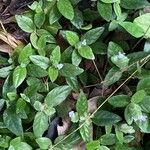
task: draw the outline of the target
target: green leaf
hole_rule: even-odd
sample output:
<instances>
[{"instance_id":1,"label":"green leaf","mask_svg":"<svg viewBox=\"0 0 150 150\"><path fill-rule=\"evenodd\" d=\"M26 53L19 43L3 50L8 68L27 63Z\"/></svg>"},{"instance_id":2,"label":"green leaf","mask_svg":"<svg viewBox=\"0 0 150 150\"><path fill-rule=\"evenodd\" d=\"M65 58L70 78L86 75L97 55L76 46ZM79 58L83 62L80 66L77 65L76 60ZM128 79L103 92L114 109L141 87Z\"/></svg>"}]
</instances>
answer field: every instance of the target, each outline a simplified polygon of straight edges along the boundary
<instances>
[{"instance_id":1,"label":"green leaf","mask_svg":"<svg viewBox=\"0 0 150 150\"><path fill-rule=\"evenodd\" d=\"M89 150L94 150L98 149L100 145L100 141L98 140L96 141L90 141L90 142L86 144L86 149Z\"/></svg>"},{"instance_id":2,"label":"green leaf","mask_svg":"<svg viewBox=\"0 0 150 150\"><path fill-rule=\"evenodd\" d=\"M145 7L150 5L148 1L146 0L123 0L119 1L122 3L120 3L121 7L122 7L126 9L138 9L145 8Z\"/></svg>"},{"instance_id":3,"label":"green leaf","mask_svg":"<svg viewBox=\"0 0 150 150\"><path fill-rule=\"evenodd\" d=\"M16 112L17 114L24 111L24 110L26 106L26 102L21 98L20 97L17 101L16 106Z\"/></svg>"},{"instance_id":4,"label":"green leaf","mask_svg":"<svg viewBox=\"0 0 150 150\"><path fill-rule=\"evenodd\" d=\"M138 104L132 103L131 103L126 107L125 112L125 118L128 124L130 125L134 119L134 121L135 121L139 119L140 117L141 116L142 116L141 108Z\"/></svg>"},{"instance_id":5,"label":"green leaf","mask_svg":"<svg viewBox=\"0 0 150 150\"><path fill-rule=\"evenodd\" d=\"M34 21L35 25L39 28L41 28L45 21L45 14L43 12L38 12L40 13L36 13L34 16Z\"/></svg>"},{"instance_id":6,"label":"green leaf","mask_svg":"<svg viewBox=\"0 0 150 150\"><path fill-rule=\"evenodd\" d=\"M66 18L70 20L72 20L74 17L74 12L73 7L70 1L68 0L59 0L57 3L57 7L60 13Z\"/></svg>"},{"instance_id":7,"label":"green leaf","mask_svg":"<svg viewBox=\"0 0 150 150\"><path fill-rule=\"evenodd\" d=\"M78 37L77 33L71 31L67 31L65 32L67 40L71 46L75 46L79 41L79 35Z\"/></svg>"},{"instance_id":8,"label":"green leaf","mask_svg":"<svg viewBox=\"0 0 150 150\"><path fill-rule=\"evenodd\" d=\"M113 5L114 11L117 17L120 17L122 12L121 11L120 3L119 2L115 2Z\"/></svg>"},{"instance_id":9,"label":"green leaf","mask_svg":"<svg viewBox=\"0 0 150 150\"><path fill-rule=\"evenodd\" d=\"M7 66L9 67L4 67L0 69L0 77L2 78L6 78L10 73L13 68L13 66Z\"/></svg>"},{"instance_id":10,"label":"green leaf","mask_svg":"<svg viewBox=\"0 0 150 150\"><path fill-rule=\"evenodd\" d=\"M148 113L150 113L150 96L145 96L141 102L139 104L143 112Z\"/></svg>"},{"instance_id":11,"label":"green leaf","mask_svg":"<svg viewBox=\"0 0 150 150\"><path fill-rule=\"evenodd\" d=\"M21 83L25 80L27 73L27 72L26 68L21 66L17 66L14 71L13 74L13 84L16 89L19 85L20 86Z\"/></svg>"},{"instance_id":12,"label":"green leaf","mask_svg":"<svg viewBox=\"0 0 150 150\"><path fill-rule=\"evenodd\" d=\"M11 140L9 149L7 150L20 150L24 149L28 150L32 150L32 147L28 144L25 142L21 142L21 138L19 137L16 138L12 140Z\"/></svg>"},{"instance_id":13,"label":"green leaf","mask_svg":"<svg viewBox=\"0 0 150 150\"><path fill-rule=\"evenodd\" d=\"M32 55L33 51L30 43L24 47L21 51L18 58L18 62L21 64L25 64L26 65L30 62L29 57L30 56Z\"/></svg>"},{"instance_id":14,"label":"green leaf","mask_svg":"<svg viewBox=\"0 0 150 150\"><path fill-rule=\"evenodd\" d=\"M88 111L88 104L87 99L84 93L82 92L84 91L81 91L78 97L76 105L76 109L80 117L85 115Z\"/></svg>"},{"instance_id":15,"label":"green leaf","mask_svg":"<svg viewBox=\"0 0 150 150\"><path fill-rule=\"evenodd\" d=\"M74 65L68 63L64 63L62 69L59 70L60 75L61 75L65 77L74 77L82 73L84 70Z\"/></svg>"},{"instance_id":16,"label":"green leaf","mask_svg":"<svg viewBox=\"0 0 150 150\"><path fill-rule=\"evenodd\" d=\"M112 5L108 3L98 2L97 4L97 8L99 13L102 18L109 22L112 18L112 13L113 13L112 9Z\"/></svg>"},{"instance_id":17,"label":"green leaf","mask_svg":"<svg viewBox=\"0 0 150 150\"><path fill-rule=\"evenodd\" d=\"M71 77L69 78L70 77L66 78L66 81L69 86L76 92L79 92L80 87L78 83L78 81L76 77Z\"/></svg>"},{"instance_id":18,"label":"green leaf","mask_svg":"<svg viewBox=\"0 0 150 150\"><path fill-rule=\"evenodd\" d=\"M95 43L102 34L104 30L104 27L98 27L93 29L92 29L88 31L81 37L81 41L85 42L83 41L85 41L86 45L92 45L90 44Z\"/></svg>"},{"instance_id":19,"label":"green leaf","mask_svg":"<svg viewBox=\"0 0 150 150\"><path fill-rule=\"evenodd\" d=\"M41 137L41 138L36 139L36 141L41 149L43 150L44 149L48 149L51 144L52 146L52 143L50 139L45 137Z\"/></svg>"},{"instance_id":20,"label":"green leaf","mask_svg":"<svg viewBox=\"0 0 150 150\"><path fill-rule=\"evenodd\" d=\"M29 57L32 62L36 65L42 67L40 68L47 69L49 66L49 59L46 57L38 55L33 55Z\"/></svg>"},{"instance_id":21,"label":"green leaf","mask_svg":"<svg viewBox=\"0 0 150 150\"><path fill-rule=\"evenodd\" d=\"M48 75L48 72L42 68L38 66L33 64L29 64L27 67L27 71L29 76L36 77L40 77L38 78L44 77Z\"/></svg>"},{"instance_id":22,"label":"green leaf","mask_svg":"<svg viewBox=\"0 0 150 150\"><path fill-rule=\"evenodd\" d=\"M126 134L130 134L135 133L135 131L133 127L128 125L129 124L122 124L119 128L121 129L119 130Z\"/></svg>"},{"instance_id":23,"label":"green leaf","mask_svg":"<svg viewBox=\"0 0 150 150\"><path fill-rule=\"evenodd\" d=\"M82 138L85 142L90 141L90 138L91 126L90 122L86 121L82 127L80 129L80 133Z\"/></svg>"},{"instance_id":24,"label":"green leaf","mask_svg":"<svg viewBox=\"0 0 150 150\"><path fill-rule=\"evenodd\" d=\"M120 121L121 121L121 117L116 114L113 113L108 111L101 110L101 111L96 112L96 113L93 118L92 120L94 121L92 122L98 126L101 126L112 125Z\"/></svg>"},{"instance_id":25,"label":"green leaf","mask_svg":"<svg viewBox=\"0 0 150 150\"><path fill-rule=\"evenodd\" d=\"M146 95L146 94L144 90L140 90L138 91L132 96L131 101L134 103L138 103L142 101Z\"/></svg>"},{"instance_id":26,"label":"green leaf","mask_svg":"<svg viewBox=\"0 0 150 150\"><path fill-rule=\"evenodd\" d=\"M38 137L42 137L42 136L46 129L47 131L48 128L48 124L49 126L48 121L48 116L46 115L42 112L37 112L34 119L33 126L33 130L34 134L38 139Z\"/></svg>"},{"instance_id":27,"label":"green leaf","mask_svg":"<svg viewBox=\"0 0 150 150\"><path fill-rule=\"evenodd\" d=\"M51 10L50 9L49 18L49 23L52 24L59 20L59 19L61 16L61 15L56 6L53 6Z\"/></svg>"},{"instance_id":28,"label":"green leaf","mask_svg":"<svg viewBox=\"0 0 150 150\"><path fill-rule=\"evenodd\" d=\"M30 37L30 41L34 48L37 49L38 49L37 43L38 39L38 38L37 34L33 32L34 33L31 33Z\"/></svg>"},{"instance_id":29,"label":"green leaf","mask_svg":"<svg viewBox=\"0 0 150 150\"><path fill-rule=\"evenodd\" d=\"M126 22L128 21L124 22L120 22L119 24L128 32L133 36L137 38L142 37L144 34L144 32L142 28L136 24L131 22Z\"/></svg>"},{"instance_id":30,"label":"green leaf","mask_svg":"<svg viewBox=\"0 0 150 150\"><path fill-rule=\"evenodd\" d=\"M49 67L48 72L51 82L53 82L57 79L58 75L58 69L57 69L53 67Z\"/></svg>"},{"instance_id":31,"label":"green leaf","mask_svg":"<svg viewBox=\"0 0 150 150\"><path fill-rule=\"evenodd\" d=\"M33 19L28 18L30 17L20 15L16 15L15 17L19 27L24 31L30 33L34 32L36 28L32 20Z\"/></svg>"},{"instance_id":32,"label":"green leaf","mask_svg":"<svg viewBox=\"0 0 150 150\"><path fill-rule=\"evenodd\" d=\"M119 80L122 76L122 73L118 68L114 67L112 68L111 68L105 77L103 84L106 86L109 86L113 84Z\"/></svg>"},{"instance_id":33,"label":"green leaf","mask_svg":"<svg viewBox=\"0 0 150 150\"><path fill-rule=\"evenodd\" d=\"M115 134L104 134L106 135L102 135L100 139L100 143L103 145L111 145L115 144L116 140L116 138Z\"/></svg>"},{"instance_id":34,"label":"green leaf","mask_svg":"<svg viewBox=\"0 0 150 150\"><path fill-rule=\"evenodd\" d=\"M50 58L50 62L51 60L54 66L58 64L59 63L61 59L61 55L60 48L58 45L52 52Z\"/></svg>"},{"instance_id":35,"label":"green leaf","mask_svg":"<svg viewBox=\"0 0 150 150\"><path fill-rule=\"evenodd\" d=\"M150 77L146 77L148 78L144 78L138 82L137 89L137 91L142 90L144 90L149 96L150 94Z\"/></svg>"},{"instance_id":36,"label":"green leaf","mask_svg":"<svg viewBox=\"0 0 150 150\"><path fill-rule=\"evenodd\" d=\"M114 3L120 1L118 0L99 0L105 3Z\"/></svg>"},{"instance_id":37,"label":"green leaf","mask_svg":"<svg viewBox=\"0 0 150 150\"><path fill-rule=\"evenodd\" d=\"M74 50L72 53L72 58L71 56L72 60L72 64L76 66L78 66L82 60L82 58L79 54L77 50Z\"/></svg>"},{"instance_id":38,"label":"green leaf","mask_svg":"<svg viewBox=\"0 0 150 150\"><path fill-rule=\"evenodd\" d=\"M59 86L50 91L47 95L45 99L45 103L49 106L52 106L53 107L58 105L64 101L70 93L71 92L71 88L70 87L65 85L66 86Z\"/></svg>"},{"instance_id":39,"label":"green leaf","mask_svg":"<svg viewBox=\"0 0 150 150\"><path fill-rule=\"evenodd\" d=\"M97 149L100 150L111 150L107 147L105 146L101 146Z\"/></svg>"},{"instance_id":40,"label":"green leaf","mask_svg":"<svg viewBox=\"0 0 150 150\"><path fill-rule=\"evenodd\" d=\"M150 37L150 29L149 31L150 23L149 21L150 17L150 13L145 13L147 14L144 14L134 19L134 24L138 25L139 27L143 29L144 33L145 38L146 37Z\"/></svg>"},{"instance_id":41,"label":"green leaf","mask_svg":"<svg viewBox=\"0 0 150 150\"><path fill-rule=\"evenodd\" d=\"M123 49L117 44L113 42L109 42L108 49L108 57L113 57L111 56L118 55L120 51L122 53L123 53Z\"/></svg>"},{"instance_id":42,"label":"green leaf","mask_svg":"<svg viewBox=\"0 0 150 150\"><path fill-rule=\"evenodd\" d=\"M20 118L17 114L16 115L13 109L11 108L9 108L5 110L3 114L3 120L6 127L13 133L18 136L20 136L24 133L23 132L22 122Z\"/></svg>"},{"instance_id":43,"label":"green leaf","mask_svg":"<svg viewBox=\"0 0 150 150\"><path fill-rule=\"evenodd\" d=\"M126 95L118 95L111 97L108 101L112 106L117 107L123 107L127 106L130 102L130 97Z\"/></svg>"},{"instance_id":44,"label":"green leaf","mask_svg":"<svg viewBox=\"0 0 150 150\"><path fill-rule=\"evenodd\" d=\"M39 55L45 56L45 51L46 43L46 39L45 35L41 35L38 41L37 42L38 51Z\"/></svg>"},{"instance_id":45,"label":"green leaf","mask_svg":"<svg viewBox=\"0 0 150 150\"><path fill-rule=\"evenodd\" d=\"M82 46L78 48L78 51L80 55L84 58L94 60L95 58L94 53L93 55L92 49L88 46Z\"/></svg>"}]
</instances>

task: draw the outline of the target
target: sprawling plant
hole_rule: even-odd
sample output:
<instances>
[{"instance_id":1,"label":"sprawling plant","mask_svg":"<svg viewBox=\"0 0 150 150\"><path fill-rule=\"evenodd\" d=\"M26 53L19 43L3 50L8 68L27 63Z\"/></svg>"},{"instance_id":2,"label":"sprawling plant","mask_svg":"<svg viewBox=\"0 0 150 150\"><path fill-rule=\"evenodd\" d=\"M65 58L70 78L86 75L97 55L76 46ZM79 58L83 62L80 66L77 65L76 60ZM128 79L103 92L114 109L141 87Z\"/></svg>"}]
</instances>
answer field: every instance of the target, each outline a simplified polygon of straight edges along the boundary
<instances>
[{"instance_id":1,"label":"sprawling plant","mask_svg":"<svg viewBox=\"0 0 150 150\"><path fill-rule=\"evenodd\" d=\"M49 150L62 150L79 149L78 144L82 143L83 149L92 150L138 150L142 149L149 150L150 144L148 134L150 130L150 65L149 61L150 53L150 3L146 0L46 0L35 1L28 6L28 10L14 17L20 29L29 34L28 42L23 42L16 47L10 54L8 58L1 56L1 62L0 76L4 82L1 88L0 111L0 149L19 150L30 150L34 149ZM62 134L62 131L66 123L68 127Z\"/></svg>"}]
</instances>

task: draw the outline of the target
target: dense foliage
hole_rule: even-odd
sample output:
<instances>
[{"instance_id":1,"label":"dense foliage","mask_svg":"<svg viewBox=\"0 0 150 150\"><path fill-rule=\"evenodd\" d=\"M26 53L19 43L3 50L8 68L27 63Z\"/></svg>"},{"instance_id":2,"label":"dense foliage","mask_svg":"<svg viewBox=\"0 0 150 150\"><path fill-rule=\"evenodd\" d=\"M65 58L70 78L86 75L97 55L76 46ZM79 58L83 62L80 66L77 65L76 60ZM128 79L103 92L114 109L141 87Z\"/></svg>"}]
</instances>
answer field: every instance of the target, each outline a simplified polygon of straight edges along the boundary
<instances>
[{"instance_id":1,"label":"dense foliage","mask_svg":"<svg viewBox=\"0 0 150 150\"><path fill-rule=\"evenodd\" d=\"M19 150L30 150L34 149L49 150L71 150L76 148L80 150L79 144L82 144L82 149L93 150L149 150L150 144L150 69L149 57L150 51L150 3L146 0L45 0L38 0L29 5L26 11L16 15L14 19L21 30L27 33L27 40L18 45L8 56L1 54L0 61L1 67L0 72L0 76L3 83L1 87L0 112L0 149Z\"/></svg>"}]
</instances>

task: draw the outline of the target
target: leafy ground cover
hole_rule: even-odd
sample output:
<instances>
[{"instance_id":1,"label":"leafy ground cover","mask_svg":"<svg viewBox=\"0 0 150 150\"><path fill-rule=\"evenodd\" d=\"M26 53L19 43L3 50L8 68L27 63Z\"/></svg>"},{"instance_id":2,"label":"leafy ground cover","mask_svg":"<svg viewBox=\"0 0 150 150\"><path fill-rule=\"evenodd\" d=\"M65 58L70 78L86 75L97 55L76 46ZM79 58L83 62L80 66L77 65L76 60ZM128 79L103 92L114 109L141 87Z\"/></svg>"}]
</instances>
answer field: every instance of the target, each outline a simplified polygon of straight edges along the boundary
<instances>
[{"instance_id":1,"label":"leafy ground cover","mask_svg":"<svg viewBox=\"0 0 150 150\"><path fill-rule=\"evenodd\" d=\"M86 150L150 150L150 144L150 69L150 3L146 0L42 0L37 1L21 0L13 0L11 1L0 1L0 22L1 26L0 35L0 118L0 150L19 150L25 149L30 150Z\"/></svg>"}]
</instances>

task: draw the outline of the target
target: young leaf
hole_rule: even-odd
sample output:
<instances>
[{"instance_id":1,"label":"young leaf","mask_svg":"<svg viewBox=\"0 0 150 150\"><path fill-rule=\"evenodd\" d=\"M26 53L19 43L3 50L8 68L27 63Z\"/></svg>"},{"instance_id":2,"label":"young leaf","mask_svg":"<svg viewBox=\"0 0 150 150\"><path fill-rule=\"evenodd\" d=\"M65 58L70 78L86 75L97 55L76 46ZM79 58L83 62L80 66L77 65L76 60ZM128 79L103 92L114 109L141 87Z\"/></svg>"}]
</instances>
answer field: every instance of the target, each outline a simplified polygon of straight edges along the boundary
<instances>
[{"instance_id":1,"label":"young leaf","mask_svg":"<svg viewBox=\"0 0 150 150\"><path fill-rule=\"evenodd\" d=\"M112 106L117 107L123 107L127 106L130 102L130 97L126 95L118 95L111 97L108 101Z\"/></svg>"},{"instance_id":2,"label":"young leaf","mask_svg":"<svg viewBox=\"0 0 150 150\"><path fill-rule=\"evenodd\" d=\"M113 5L114 11L117 17L120 17L121 15L121 10L120 3L119 2L115 2Z\"/></svg>"},{"instance_id":3,"label":"young leaf","mask_svg":"<svg viewBox=\"0 0 150 150\"><path fill-rule=\"evenodd\" d=\"M138 91L132 96L131 101L134 103L138 103L142 101L146 95L146 94L144 90L140 90Z\"/></svg>"},{"instance_id":4,"label":"young leaf","mask_svg":"<svg viewBox=\"0 0 150 150\"><path fill-rule=\"evenodd\" d=\"M31 33L30 37L30 41L34 48L37 49L38 49L37 43L38 39L38 35L37 37L36 33L32 32L34 33Z\"/></svg>"},{"instance_id":5,"label":"young leaf","mask_svg":"<svg viewBox=\"0 0 150 150\"><path fill-rule=\"evenodd\" d=\"M95 58L94 53L93 55L92 49L88 46L82 46L78 48L78 51L80 55L84 58L94 60Z\"/></svg>"},{"instance_id":6,"label":"young leaf","mask_svg":"<svg viewBox=\"0 0 150 150\"><path fill-rule=\"evenodd\" d=\"M48 72L49 76L51 81L53 82L57 79L58 75L58 69L57 69L53 67L49 67Z\"/></svg>"},{"instance_id":7,"label":"young leaf","mask_svg":"<svg viewBox=\"0 0 150 150\"><path fill-rule=\"evenodd\" d=\"M52 143L50 139L46 137L42 137L37 139L36 140L36 141L41 149L46 149L44 150L49 149L49 146L53 144Z\"/></svg>"},{"instance_id":8,"label":"young leaf","mask_svg":"<svg viewBox=\"0 0 150 150\"><path fill-rule=\"evenodd\" d=\"M74 77L82 73L84 70L74 65L66 63L64 63L62 69L59 70L60 75L64 76L65 77Z\"/></svg>"},{"instance_id":9,"label":"young leaf","mask_svg":"<svg viewBox=\"0 0 150 150\"><path fill-rule=\"evenodd\" d=\"M78 37L77 33L70 31L66 31L65 34L66 32L66 36L67 40L71 46L75 46L79 41L79 37Z\"/></svg>"},{"instance_id":10,"label":"young leaf","mask_svg":"<svg viewBox=\"0 0 150 150\"><path fill-rule=\"evenodd\" d=\"M49 126L48 121L48 116L46 115L42 112L37 112L34 119L33 126L33 130L34 134L37 138L42 137L42 136L46 129L48 129L48 124Z\"/></svg>"},{"instance_id":11,"label":"young leaf","mask_svg":"<svg viewBox=\"0 0 150 150\"><path fill-rule=\"evenodd\" d=\"M98 149L100 145L100 141L98 140L94 141L90 141L90 142L86 144L86 149L89 150L93 150Z\"/></svg>"},{"instance_id":12,"label":"young leaf","mask_svg":"<svg viewBox=\"0 0 150 150\"><path fill-rule=\"evenodd\" d=\"M5 110L3 114L3 120L6 127L13 133L18 136L20 136L24 133L23 132L22 122L20 118L14 111L14 110L11 109L13 108L9 108Z\"/></svg>"},{"instance_id":13,"label":"young leaf","mask_svg":"<svg viewBox=\"0 0 150 150\"><path fill-rule=\"evenodd\" d=\"M25 79L27 74L27 69L26 68L21 66L17 66L14 71L13 74L13 84L16 89Z\"/></svg>"},{"instance_id":14,"label":"young leaf","mask_svg":"<svg viewBox=\"0 0 150 150\"><path fill-rule=\"evenodd\" d=\"M40 68L47 69L49 66L49 59L46 57L37 55L33 55L29 57L32 62L36 65L42 67Z\"/></svg>"},{"instance_id":15,"label":"young leaf","mask_svg":"<svg viewBox=\"0 0 150 150\"><path fill-rule=\"evenodd\" d=\"M91 44L96 42L103 32L104 31L104 27L98 27L93 29L92 29L88 31L81 37L81 41L85 41L86 45L91 45Z\"/></svg>"},{"instance_id":16,"label":"young leaf","mask_svg":"<svg viewBox=\"0 0 150 150\"><path fill-rule=\"evenodd\" d=\"M105 3L98 1L97 6L98 11L101 17L107 21L109 22L112 18L112 13L113 13L112 9L112 5L108 3Z\"/></svg>"},{"instance_id":17,"label":"young leaf","mask_svg":"<svg viewBox=\"0 0 150 150\"><path fill-rule=\"evenodd\" d=\"M137 38L138 38L144 35L144 32L142 28L136 24L135 23L124 21L126 22L120 22L119 24L128 32L133 36Z\"/></svg>"},{"instance_id":18,"label":"young leaf","mask_svg":"<svg viewBox=\"0 0 150 150\"><path fill-rule=\"evenodd\" d=\"M121 117L116 114L113 113L108 111L100 110L102 111L98 111L94 116L92 120L94 121L92 122L98 126L101 126L112 125L120 121L121 121Z\"/></svg>"},{"instance_id":19,"label":"young leaf","mask_svg":"<svg viewBox=\"0 0 150 150\"><path fill-rule=\"evenodd\" d=\"M73 7L70 1L71 0L59 0L57 3L57 7L60 13L66 18L70 20L72 20L74 17L74 12Z\"/></svg>"},{"instance_id":20,"label":"young leaf","mask_svg":"<svg viewBox=\"0 0 150 150\"><path fill-rule=\"evenodd\" d=\"M18 58L18 62L21 64L25 64L26 65L30 62L29 57L30 56L32 55L33 51L30 43L24 47L21 51Z\"/></svg>"},{"instance_id":21,"label":"young leaf","mask_svg":"<svg viewBox=\"0 0 150 150\"><path fill-rule=\"evenodd\" d=\"M19 27L24 31L30 33L34 32L36 28L32 20L33 19L28 18L30 17L20 15L16 15L15 17Z\"/></svg>"},{"instance_id":22,"label":"young leaf","mask_svg":"<svg viewBox=\"0 0 150 150\"><path fill-rule=\"evenodd\" d=\"M82 92L84 91L81 91L78 97L76 105L76 109L80 117L86 115L84 114L88 112L88 104L87 99L84 93Z\"/></svg>"},{"instance_id":23,"label":"young leaf","mask_svg":"<svg viewBox=\"0 0 150 150\"><path fill-rule=\"evenodd\" d=\"M71 92L71 88L70 87L65 85L66 86L59 86L50 91L47 95L45 99L45 103L49 106L54 107L58 105L64 101L70 93Z\"/></svg>"}]
</instances>

